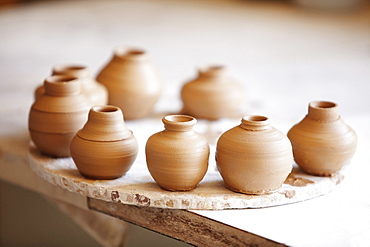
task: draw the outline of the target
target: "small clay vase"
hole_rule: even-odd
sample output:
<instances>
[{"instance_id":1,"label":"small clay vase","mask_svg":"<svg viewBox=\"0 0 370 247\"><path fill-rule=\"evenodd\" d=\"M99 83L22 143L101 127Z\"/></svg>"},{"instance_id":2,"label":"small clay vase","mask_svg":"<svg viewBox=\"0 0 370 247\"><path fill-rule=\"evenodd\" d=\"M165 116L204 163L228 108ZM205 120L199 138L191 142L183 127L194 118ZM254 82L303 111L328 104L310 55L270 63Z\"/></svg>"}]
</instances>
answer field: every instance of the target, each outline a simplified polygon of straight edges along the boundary
<instances>
[{"instance_id":1,"label":"small clay vase","mask_svg":"<svg viewBox=\"0 0 370 247\"><path fill-rule=\"evenodd\" d=\"M149 171L154 179L161 188L172 191L188 191L195 188L205 175L208 167L208 161L210 149L206 138L193 130L193 126L197 123L196 119L190 116L182 115L169 115L161 119L166 129L151 136L146 143L146 160Z\"/></svg>"},{"instance_id":2,"label":"small clay vase","mask_svg":"<svg viewBox=\"0 0 370 247\"><path fill-rule=\"evenodd\" d=\"M245 92L241 85L240 85L230 76L227 68L223 66L211 66L198 69L200 70L197 78L185 84L184 85L181 91L181 96L183 103L183 113L199 118L213 120L230 117L236 117L241 115L241 109L245 96Z\"/></svg>"},{"instance_id":3,"label":"small clay vase","mask_svg":"<svg viewBox=\"0 0 370 247\"><path fill-rule=\"evenodd\" d=\"M318 101L309 102L308 113L302 121L291 128L288 133L288 137L292 143L294 158L296 162L302 170L312 175L325 176L330 176L340 171L344 166L348 164L355 152L357 144L357 136L354 130L347 125L342 119L339 114L338 105L332 102Z\"/></svg>"},{"instance_id":4,"label":"small clay vase","mask_svg":"<svg viewBox=\"0 0 370 247\"><path fill-rule=\"evenodd\" d=\"M88 116L88 120L82 129L77 132L72 141L70 148L72 157L77 167L81 174L89 178L98 179L114 179L122 176L130 169L137 156L138 150L137 140L131 131L125 125L122 112L118 107L106 105L107 106L95 106L91 108Z\"/></svg>"},{"instance_id":5,"label":"small clay vase","mask_svg":"<svg viewBox=\"0 0 370 247\"><path fill-rule=\"evenodd\" d=\"M161 82L157 73L157 71L150 60L148 55L144 50L117 48L112 59L101 71L97 76L97 80L101 83L105 85L109 93L109 104L117 106L121 108L125 116L125 120L142 118L147 116L152 112L154 105L158 98L161 90Z\"/></svg>"},{"instance_id":6,"label":"small clay vase","mask_svg":"<svg viewBox=\"0 0 370 247\"><path fill-rule=\"evenodd\" d=\"M103 105L107 104L108 100L108 92L104 85L99 83L91 77L90 72L88 68L84 66L72 65L58 65L53 67L52 75L68 75L76 77L80 79L82 88L82 92L86 95L90 102L91 106L98 105ZM45 92L44 88L45 87L41 86L36 89L35 94L35 99L36 99Z\"/></svg>"},{"instance_id":7,"label":"small clay vase","mask_svg":"<svg viewBox=\"0 0 370 247\"><path fill-rule=\"evenodd\" d=\"M31 139L40 151L48 155L59 157L66 157L70 156L69 146L71 141L77 130L81 128L86 121L90 104L88 99L81 92L81 83L75 76L51 76L45 79L44 85L45 91L40 97L38 97L32 106L29 115L29 130Z\"/></svg>"},{"instance_id":8,"label":"small clay vase","mask_svg":"<svg viewBox=\"0 0 370 247\"><path fill-rule=\"evenodd\" d=\"M217 143L216 150L216 160L217 166L227 188L233 191L248 194L254 194L259 195L273 192L280 188L292 169L293 161L292 147L288 138L278 130L271 126L267 117L261 116L246 116L241 119L241 124L227 131L221 135Z\"/></svg>"}]
</instances>

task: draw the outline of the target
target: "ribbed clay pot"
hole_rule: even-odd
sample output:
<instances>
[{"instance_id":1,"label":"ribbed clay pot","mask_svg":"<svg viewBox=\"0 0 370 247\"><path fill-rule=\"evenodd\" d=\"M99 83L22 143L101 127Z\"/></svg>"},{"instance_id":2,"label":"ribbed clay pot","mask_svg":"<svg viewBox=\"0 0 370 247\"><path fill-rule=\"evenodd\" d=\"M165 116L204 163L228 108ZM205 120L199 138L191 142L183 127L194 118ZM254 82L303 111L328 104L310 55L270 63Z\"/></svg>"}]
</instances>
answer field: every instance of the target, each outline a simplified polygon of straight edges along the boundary
<instances>
[{"instance_id":1,"label":"ribbed clay pot","mask_svg":"<svg viewBox=\"0 0 370 247\"><path fill-rule=\"evenodd\" d=\"M268 118L263 116L246 116L241 119L241 124L227 131L221 135L217 143L216 152L216 160L217 166L227 188L233 191L249 194L263 194L273 192L280 188L292 169L293 161L292 147L288 138L278 130L271 126Z\"/></svg>"},{"instance_id":2,"label":"ribbed clay pot","mask_svg":"<svg viewBox=\"0 0 370 247\"><path fill-rule=\"evenodd\" d=\"M146 143L146 159L148 168L152 176L159 186L166 190L175 191L186 191L194 189L203 178L206 173L208 166L208 161L210 149L206 138L193 130L193 127L196 123L196 119L190 116L182 115L169 115L161 119L166 129L151 136Z\"/></svg>"},{"instance_id":3,"label":"ribbed clay pot","mask_svg":"<svg viewBox=\"0 0 370 247\"><path fill-rule=\"evenodd\" d=\"M98 105L103 105L107 104L108 100L108 92L104 85L98 82L93 78L91 76L90 72L88 68L84 66L74 65L58 65L53 67L52 75L68 75L76 77L80 79L81 83L82 92L86 95L90 102L91 106ZM36 99L45 92L44 88L45 87L41 86L36 89L35 94Z\"/></svg>"},{"instance_id":4,"label":"ribbed clay pot","mask_svg":"<svg viewBox=\"0 0 370 247\"><path fill-rule=\"evenodd\" d=\"M70 76L61 76L51 76L46 79L44 83L45 92L38 98L32 106L29 115L29 130L32 141L41 152L51 156L62 157L66 157L70 156L69 146L72 139L76 132L83 126L86 121L90 105L89 100L81 92L81 85L78 78Z\"/></svg>"},{"instance_id":5,"label":"ribbed clay pot","mask_svg":"<svg viewBox=\"0 0 370 247\"><path fill-rule=\"evenodd\" d=\"M72 141L70 148L72 157L77 167L81 174L87 177L95 179L114 179L122 176L130 169L137 156L138 148L137 140L131 131L125 125L122 112L117 106L95 106L91 108L88 116L88 120L82 129L77 132Z\"/></svg>"},{"instance_id":6,"label":"ribbed clay pot","mask_svg":"<svg viewBox=\"0 0 370 247\"><path fill-rule=\"evenodd\" d=\"M105 85L109 93L109 104L117 106L121 108L125 116L125 119L135 119L142 118L150 114L159 96L161 89L161 82L157 73L157 71L150 60L148 55L145 51L133 49L120 48L116 50L112 59L101 71L97 76L97 80L101 83Z\"/></svg>"},{"instance_id":7,"label":"ribbed clay pot","mask_svg":"<svg viewBox=\"0 0 370 247\"><path fill-rule=\"evenodd\" d=\"M199 69L199 73L197 78L185 84L184 85L181 91L181 96L183 103L183 113L199 118L214 120L215 119L240 116L241 114L241 108L244 98L244 89L231 77L227 68L223 66L212 66Z\"/></svg>"},{"instance_id":8,"label":"ribbed clay pot","mask_svg":"<svg viewBox=\"0 0 370 247\"><path fill-rule=\"evenodd\" d=\"M294 159L301 169L310 174L321 176L330 176L341 170L350 160L354 154L357 144L357 136L354 130L345 123L340 116L337 103L322 101L309 102L308 113L302 121L294 126L289 130L288 135L293 147Z\"/></svg>"}]
</instances>

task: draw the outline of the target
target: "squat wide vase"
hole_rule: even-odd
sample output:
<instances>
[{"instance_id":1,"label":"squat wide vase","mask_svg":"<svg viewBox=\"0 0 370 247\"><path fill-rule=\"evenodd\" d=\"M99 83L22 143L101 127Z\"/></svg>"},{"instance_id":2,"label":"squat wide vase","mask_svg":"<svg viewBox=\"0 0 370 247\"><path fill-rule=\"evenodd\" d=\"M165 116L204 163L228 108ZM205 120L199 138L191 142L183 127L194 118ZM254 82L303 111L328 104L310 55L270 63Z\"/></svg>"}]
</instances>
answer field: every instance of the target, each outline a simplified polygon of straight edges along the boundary
<instances>
[{"instance_id":1,"label":"squat wide vase","mask_svg":"<svg viewBox=\"0 0 370 247\"><path fill-rule=\"evenodd\" d=\"M208 167L208 160L210 151L207 139L193 130L193 126L196 124L196 119L190 116L182 115L170 115L161 119L166 129L151 136L146 143L146 160L149 171L154 179L161 188L172 191L187 191L195 188L205 175Z\"/></svg>"},{"instance_id":2,"label":"squat wide vase","mask_svg":"<svg viewBox=\"0 0 370 247\"><path fill-rule=\"evenodd\" d=\"M317 101L309 103L308 113L302 121L294 126L289 130L288 135L293 147L294 159L301 169L310 174L321 176L330 176L338 172L349 163L356 150L357 142L357 136L354 130L343 121L339 114L338 106L335 102Z\"/></svg>"},{"instance_id":3,"label":"squat wide vase","mask_svg":"<svg viewBox=\"0 0 370 247\"><path fill-rule=\"evenodd\" d=\"M157 71L150 60L148 55L145 51L133 49L120 48L116 50L112 59L100 72L97 77L97 81L105 85L109 93L109 97L108 104L120 107L124 114L126 120L143 118L147 116L152 112L154 105L158 98L161 90L161 83Z\"/></svg>"},{"instance_id":4,"label":"squat wide vase","mask_svg":"<svg viewBox=\"0 0 370 247\"><path fill-rule=\"evenodd\" d=\"M77 132L72 141L70 148L72 157L77 167L81 174L89 178L98 179L114 179L122 176L130 169L137 156L138 148L137 140L131 131L125 125L122 112L118 107L106 105L104 106L95 106L90 109L88 120L82 129Z\"/></svg>"},{"instance_id":5,"label":"squat wide vase","mask_svg":"<svg viewBox=\"0 0 370 247\"><path fill-rule=\"evenodd\" d=\"M244 91L241 85L238 84L229 73L228 69L223 66L210 66L199 69L199 73L197 78L184 84L181 91L181 96L183 103L183 113L199 118L213 120L223 118L241 116L241 107L245 98Z\"/></svg>"},{"instance_id":6,"label":"squat wide vase","mask_svg":"<svg viewBox=\"0 0 370 247\"><path fill-rule=\"evenodd\" d=\"M28 126L31 139L39 150L43 153L51 156L62 157L66 157L70 156L69 146L72 139L76 132L83 126L86 121L90 105L89 100L81 92L81 86L80 81L76 77L61 75L51 76L45 79L44 86L45 92L36 99L30 110Z\"/></svg>"},{"instance_id":7,"label":"squat wide vase","mask_svg":"<svg viewBox=\"0 0 370 247\"><path fill-rule=\"evenodd\" d=\"M263 116L246 116L241 119L241 124L229 130L222 134L217 143L216 152L216 160L217 166L227 188L233 191L248 194L265 194L275 191L280 188L292 169L293 161L292 147L287 137L279 131L270 125L268 118Z\"/></svg>"}]
</instances>

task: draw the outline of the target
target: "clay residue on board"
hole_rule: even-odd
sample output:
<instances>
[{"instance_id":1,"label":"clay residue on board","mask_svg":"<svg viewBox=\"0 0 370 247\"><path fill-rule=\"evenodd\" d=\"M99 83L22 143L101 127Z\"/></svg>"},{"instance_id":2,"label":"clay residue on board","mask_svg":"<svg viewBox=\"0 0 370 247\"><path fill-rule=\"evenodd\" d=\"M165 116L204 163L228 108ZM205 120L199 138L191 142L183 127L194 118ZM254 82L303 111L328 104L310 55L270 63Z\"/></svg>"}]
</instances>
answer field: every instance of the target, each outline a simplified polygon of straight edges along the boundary
<instances>
[{"instance_id":1,"label":"clay residue on board","mask_svg":"<svg viewBox=\"0 0 370 247\"><path fill-rule=\"evenodd\" d=\"M150 206L151 202L150 198L147 197L143 195L137 194L135 194L135 199L139 205L146 206Z\"/></svg>"},{"instance_id":2,"label":"clay residue on board","mask_svg":"<svg viewBox=\"0 0 370 247\"><path fill-rule=\"evenodd\" d=\"M121 202L120 198L119 200L120 195L119 197L119 192L117 191L112 191L111 196L111 200L114 202Z\"/></svg>"},{"instance_id":3,"label":"clay residue on board","mask_svg":"<svg viewBox=\"0 0 370 247\"><path fill-rule=\"evenodd\" d=\"M296 192L293 190L288 190L280 193L282 194L287 198L291 199L292 198L296 195Z\"/></svg>"},{"instance_id":4,"label":"clay residue on board","mask_svg":"<svg viewBox=\"0 0 370 247\"><path fill-rule=\"evenodd\" d=\"M314 182L308 179L298 177L292 176L294 175L289 175L287 179L286 179L284 183L293 186L298 187L302 187L306 186L310 184L314 184Z\"/></svg>"}]
</instances>

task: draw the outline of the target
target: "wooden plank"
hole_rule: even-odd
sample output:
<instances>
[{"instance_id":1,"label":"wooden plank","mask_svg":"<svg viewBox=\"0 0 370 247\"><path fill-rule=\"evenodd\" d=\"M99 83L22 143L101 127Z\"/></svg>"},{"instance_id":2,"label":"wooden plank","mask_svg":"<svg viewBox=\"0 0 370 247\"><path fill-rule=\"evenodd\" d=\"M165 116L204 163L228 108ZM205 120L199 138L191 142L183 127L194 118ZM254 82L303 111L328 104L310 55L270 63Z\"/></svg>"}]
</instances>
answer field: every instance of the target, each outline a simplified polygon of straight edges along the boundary
<instances>
[{"instance_id":1,"label":"wooden plank","mask_svg":"<svg viewBox=\"0 0 370 247\"><path fill-rule=\"evenodd\" d=\"M286 246L246 231L241 230L214 220L209 219L188 211L179 209L169 209L157 208L129 205L118 203L110 202L89 198L88 203L89 208L140 226L165 235L197 246Z\"/></svg>"}]
</instances>

